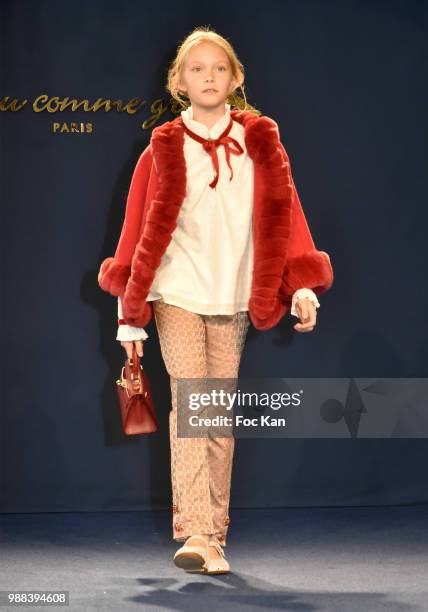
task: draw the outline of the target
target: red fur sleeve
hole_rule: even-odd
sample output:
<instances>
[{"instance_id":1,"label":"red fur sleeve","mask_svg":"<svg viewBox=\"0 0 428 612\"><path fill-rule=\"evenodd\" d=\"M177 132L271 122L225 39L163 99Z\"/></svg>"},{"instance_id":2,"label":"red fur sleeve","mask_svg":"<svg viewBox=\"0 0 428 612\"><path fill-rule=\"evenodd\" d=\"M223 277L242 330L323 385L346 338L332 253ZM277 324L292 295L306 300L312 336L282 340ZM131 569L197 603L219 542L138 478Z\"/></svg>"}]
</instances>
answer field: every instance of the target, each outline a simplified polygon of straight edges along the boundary
<instances>
[{"instance_id":1,"label":"red fur sleeve","mask_svg":"<svg viewBox=\"0 0 428 612\"><path fill-rule=\"evenodd\" d=\"M136 245L138 241L144 218L144 208L152 160L150 143L140 156L135 167L131 181L126 204L125 215L119 240L116 249L114 257L108 257L102 261L98 275L98 285L105 291L114 296L123 295L129 277L131 273L131 265Z\"/></svg>"},{"instance_id":2,"label":"red fur sleeve","mask_svg":"<svg viewBox=\"0 0 428 612\"><path fill-rule=\"evenodd\" d=\"M296 290L304 287L312 289L318 296L330 288L333 282L333 271L329 256L325 251L320 251L316 249L296 188L293 181L294 193L292 203L290 236L287 253L287 260L282 279L281 293L287 301L291 301L293 295ZM285 161L289 162L288 156L281 142L280 144L283 155Z\"/></svg>"}]
</instances>

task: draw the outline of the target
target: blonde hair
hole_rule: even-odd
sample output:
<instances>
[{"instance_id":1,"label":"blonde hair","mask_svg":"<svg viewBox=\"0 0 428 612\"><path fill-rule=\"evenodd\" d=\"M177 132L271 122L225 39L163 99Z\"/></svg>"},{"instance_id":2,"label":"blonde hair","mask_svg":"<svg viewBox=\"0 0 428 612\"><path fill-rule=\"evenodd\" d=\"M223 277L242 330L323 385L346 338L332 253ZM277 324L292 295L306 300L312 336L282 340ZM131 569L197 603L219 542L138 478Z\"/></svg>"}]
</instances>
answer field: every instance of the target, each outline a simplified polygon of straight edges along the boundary
<instances>
[{"instance_id":1,"label":"blonde hair","mask_svg":"<svg viewBox=\"0 0 428 612\"><path fill-rule=\"evenodd\" d=\"M244 86L245 69L228 40L208 27L201 26L194 29L181 43L177 49L176 55L168 70L166 90L170 93L172 97L178 104L181 109L186 109L190 103L183 98L178 86L181 73L187 53L193 48L201 43L206 41L215 43L223 49L227 55L232 69L233 76L238 82L238 86L242 92L242 97L237 94L234 89L227 97L227 103L241 111L248 110L260 115L262 113L247 102Z\"/></svg>"}]
</instances>

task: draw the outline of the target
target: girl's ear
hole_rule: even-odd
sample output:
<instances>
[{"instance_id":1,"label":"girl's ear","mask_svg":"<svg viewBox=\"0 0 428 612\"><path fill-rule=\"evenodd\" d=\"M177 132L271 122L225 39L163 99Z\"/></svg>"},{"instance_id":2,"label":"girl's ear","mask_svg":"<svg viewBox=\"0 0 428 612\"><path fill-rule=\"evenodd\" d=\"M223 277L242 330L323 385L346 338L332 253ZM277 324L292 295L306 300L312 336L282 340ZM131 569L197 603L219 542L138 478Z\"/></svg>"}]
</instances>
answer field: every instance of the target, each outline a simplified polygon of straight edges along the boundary
<instances>
[{"instance_id":1,"label":"girl's ear","mask_svg":"<svg viewBox=\"0 0 428 612\"><path fill-rule=\"evenodd\" d=\"M177 92L181 94L185 94L186 93L182 83L181 80L180 80L177 85Z\"/></svg>"}]
</instances>

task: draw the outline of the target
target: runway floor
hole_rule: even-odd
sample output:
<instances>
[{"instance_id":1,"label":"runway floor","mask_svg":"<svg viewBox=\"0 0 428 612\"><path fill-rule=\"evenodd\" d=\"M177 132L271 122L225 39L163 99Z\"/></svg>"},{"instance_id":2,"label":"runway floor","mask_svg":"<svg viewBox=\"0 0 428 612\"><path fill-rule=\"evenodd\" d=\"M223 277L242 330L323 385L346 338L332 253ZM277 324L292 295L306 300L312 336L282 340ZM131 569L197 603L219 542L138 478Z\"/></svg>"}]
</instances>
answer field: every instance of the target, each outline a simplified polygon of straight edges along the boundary
<instances>
[{"instance_id":1,"label":"runway floor","mask_svg":"<svg viewBox=\"0 0 428 612\"><path fill-rule=\"evenodd\" d=\"M226 553L233 572L226 575L206 576L187 573L173 565L172 556L179 545L170 538L170 511L146 512L0 514L0 590L69 590L70 604L67 608L56 606L35 609L58 610L180 610L192 611L225 610L271 610L347 612L359 611L376 612L428 611L428 506L248 510L230 509L231 521Z\"/></svg>"}]
</instances>

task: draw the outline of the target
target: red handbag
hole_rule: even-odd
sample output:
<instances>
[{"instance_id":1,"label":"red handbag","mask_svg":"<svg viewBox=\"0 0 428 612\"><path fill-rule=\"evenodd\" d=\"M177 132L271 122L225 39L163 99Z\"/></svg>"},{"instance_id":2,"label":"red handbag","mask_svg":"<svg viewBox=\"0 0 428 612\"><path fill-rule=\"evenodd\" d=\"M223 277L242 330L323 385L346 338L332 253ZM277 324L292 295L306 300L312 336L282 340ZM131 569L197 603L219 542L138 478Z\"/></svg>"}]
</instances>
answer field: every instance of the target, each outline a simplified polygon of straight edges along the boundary
<instances>
[{"instance_id":1,"label":"red handbag","mask_svg":"<svg viewBox=\"0 0 428 612\"><path fill-rule=\"evenodd\" d=\"M121 410L122 426L124 433L128 435L150 433L158 431L158 423L154 406L150 383L147 375L142 366L134 343L133 347L132 358L126 360L121 372L121 378L116 381L116 386Z\"/></svg>"}]
</instances>

